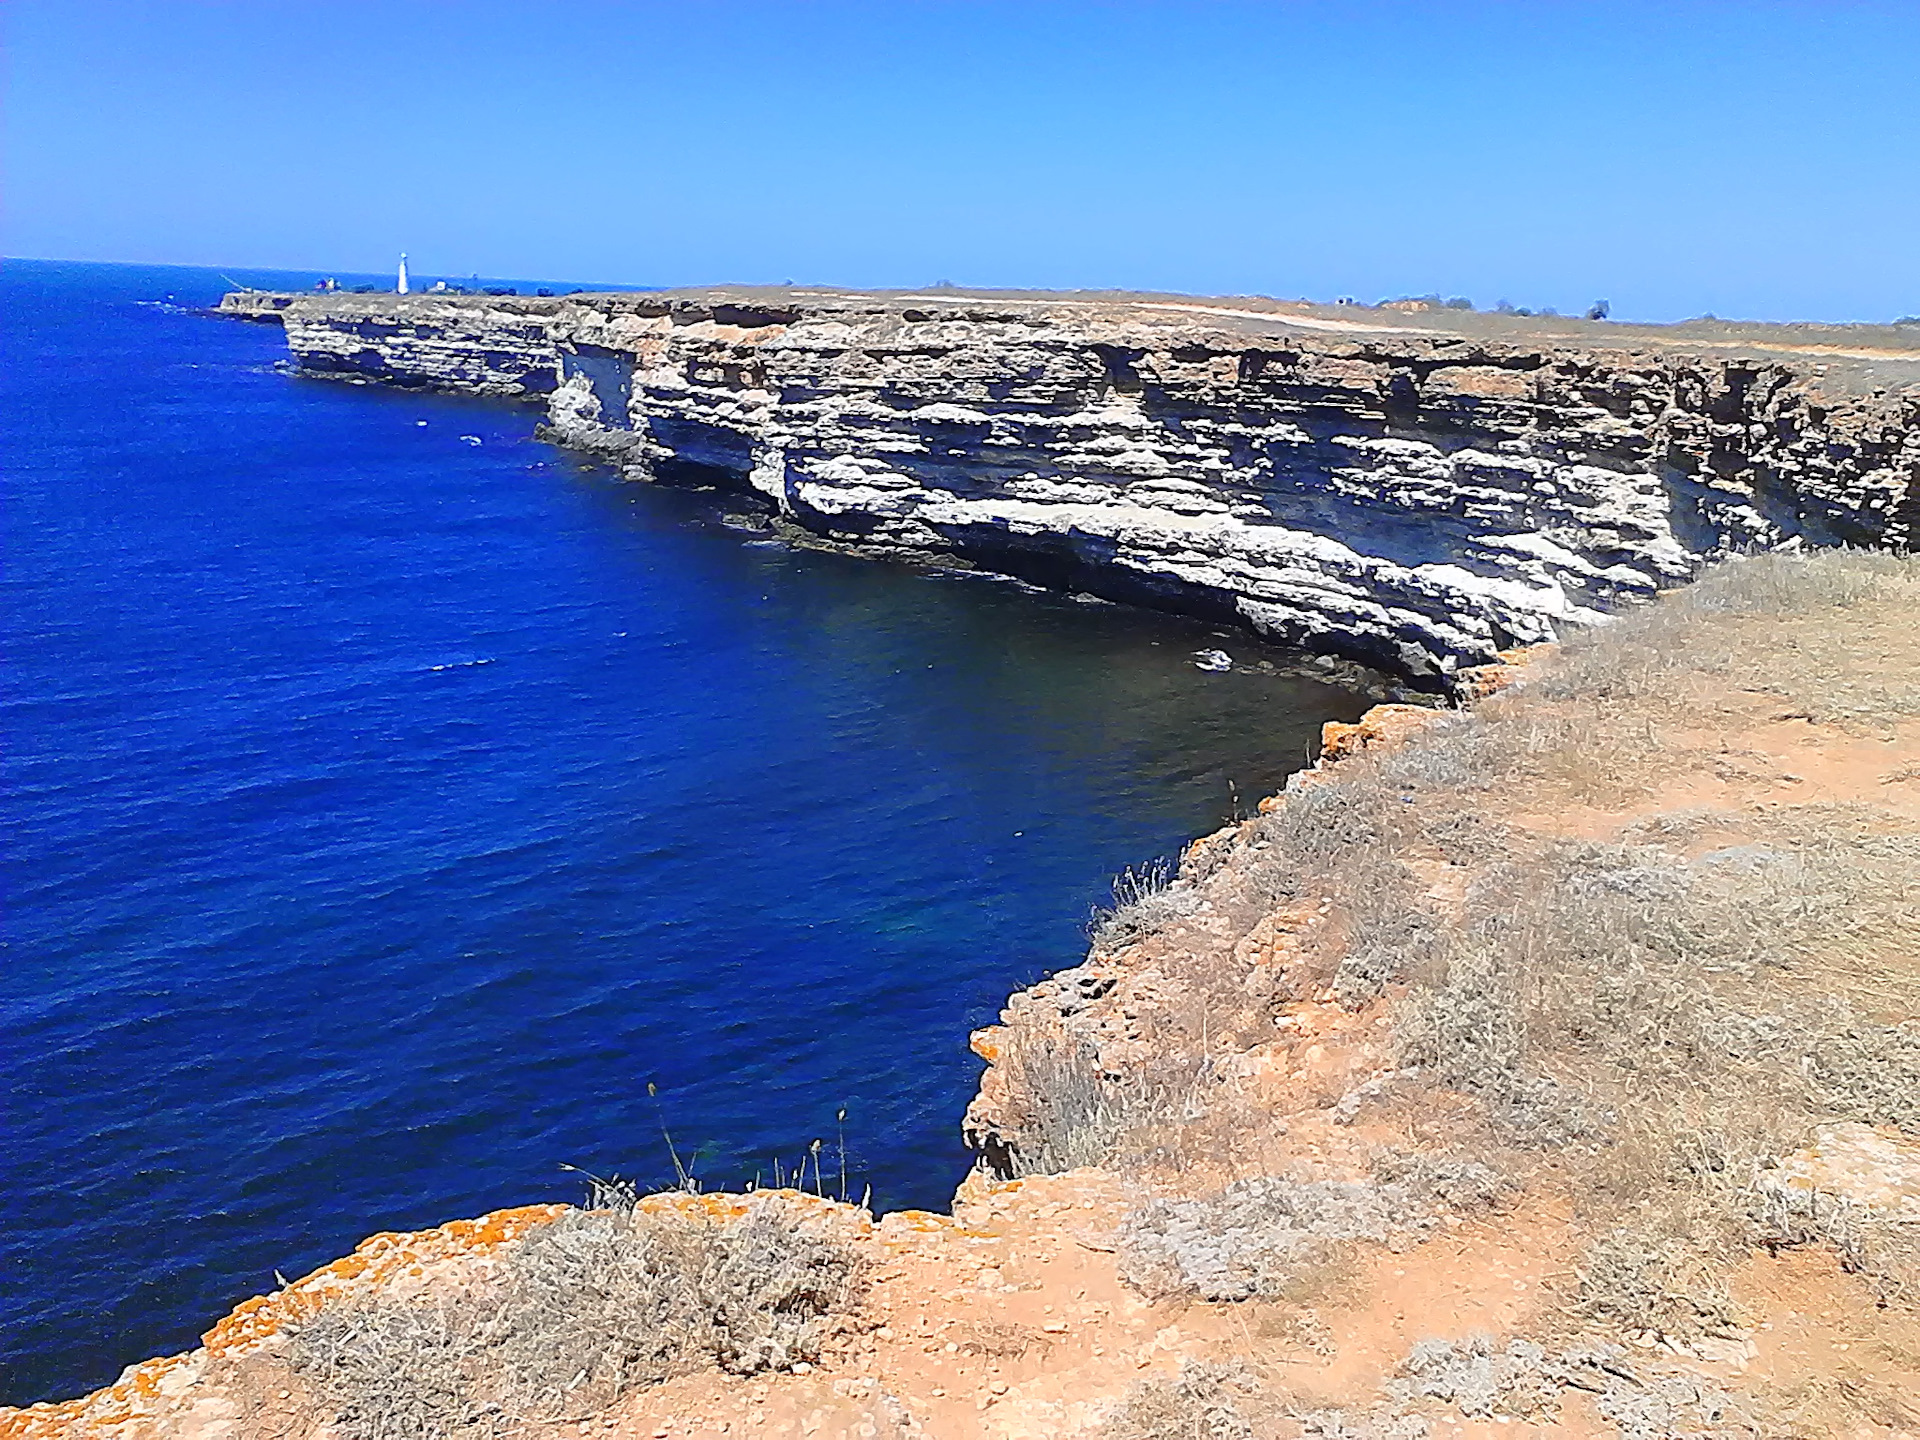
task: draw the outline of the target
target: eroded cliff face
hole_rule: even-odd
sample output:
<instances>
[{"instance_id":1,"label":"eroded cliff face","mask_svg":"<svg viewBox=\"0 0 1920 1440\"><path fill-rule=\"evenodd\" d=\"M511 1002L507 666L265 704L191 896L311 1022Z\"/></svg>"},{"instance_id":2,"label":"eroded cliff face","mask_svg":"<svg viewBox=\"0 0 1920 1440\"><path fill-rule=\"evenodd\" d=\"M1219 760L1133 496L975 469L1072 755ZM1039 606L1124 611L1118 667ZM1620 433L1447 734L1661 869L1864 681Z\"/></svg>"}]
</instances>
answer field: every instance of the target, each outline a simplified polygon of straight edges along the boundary
<instances>
[{"instance_id":1,"label":"eroded cliff face","mask_svg":"<svg viewBox=\"0 0 1920 1440\"><path fill-rule=\"evenodd\" d=\"M538 301L384 296L330 295L297 298L290 304L277 307L249 292L224 296L221 310L248 319L283 323L297 366L307 374L501 396L527 396L552 392L558 380L556 306Z\"/></svg>"},{"instance_id":2,"label":"eroded cliff face","mask_svg":"<svg viewBox=\"0 0 1920 1440\"><path fill-rule=\"evenodd\" d=\"M553 439L610 457L634 477L736 490L823 537L883 548L940 552L1025 579L1239 624L1281 641L1443 683L1451 671L1604 614L1688 576L1699 558L1731 545L1905 543L1920 496L1920 348L1885 330L1865 349L1793 327L1724 327L1731 339L1561 321L1562 335L1530 335L1472 316L1484 334L1334 316L1276 303L710 291L556 298L314 295L254 315L283 321L297 365L309 373L547 399Z\"/></svg>"}]
</instances>

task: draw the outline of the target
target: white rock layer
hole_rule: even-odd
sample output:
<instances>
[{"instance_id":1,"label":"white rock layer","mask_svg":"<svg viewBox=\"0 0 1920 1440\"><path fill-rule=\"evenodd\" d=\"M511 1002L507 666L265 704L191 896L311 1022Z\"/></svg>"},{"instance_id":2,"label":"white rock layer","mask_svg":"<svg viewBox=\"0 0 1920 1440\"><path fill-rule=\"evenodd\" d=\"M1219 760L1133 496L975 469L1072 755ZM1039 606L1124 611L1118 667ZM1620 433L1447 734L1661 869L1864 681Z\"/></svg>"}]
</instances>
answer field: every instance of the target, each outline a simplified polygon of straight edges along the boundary
<instances>
[{"instance_id":1,"label":"white rock layer","mask_svg":"<svg viewBox=\"0 0 1920 1440\"><path fill-rule=\"evenodd\" d=\"M246 308L284 323L296 361L306 372L548 400L550 437L606 456L637 477L734 489L822 536L869 546L943 552L1033 581L1233 622L1287 642L1430 680L1682 581L1701 557L1737 545L1905 542L1920 502L1920 392L1824 391L1805 360L1677 347L1484 338L1226 308L1100 300L783 294L778 300L704 291L554 298L324 295Z\"/></svg>"}]
</instances>

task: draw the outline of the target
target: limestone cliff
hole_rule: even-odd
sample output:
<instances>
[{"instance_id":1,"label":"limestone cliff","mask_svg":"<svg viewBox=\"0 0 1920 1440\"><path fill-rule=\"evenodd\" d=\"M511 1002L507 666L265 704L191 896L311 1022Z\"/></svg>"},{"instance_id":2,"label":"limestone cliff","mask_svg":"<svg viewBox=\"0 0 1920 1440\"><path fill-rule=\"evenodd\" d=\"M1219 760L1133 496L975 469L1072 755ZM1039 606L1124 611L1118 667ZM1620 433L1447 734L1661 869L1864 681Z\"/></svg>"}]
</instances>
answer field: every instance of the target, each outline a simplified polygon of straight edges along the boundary
<instances>
[{"instance_id":1,"label":"limestone cliff","mask_svg":"<svg viewBox=\"0 0 1920 1440\"><path fill-rule=\"evenodd\" d=\"M1406 316L1259 301L1193 302L1170 297L718 291L561 296L230 295L225 312L281 322L303 373L546 400L553 439L610 457L635 477L737 490L825 538L938 553L1032 580L1235 623L1292 644L1440 681L1455 668L1589 620L1688 576L1699 558L1731 545L1905 543L1920 509L1920 341L1900 327L1634 327L1483 316Z\"/></svg>"}]
</instances>

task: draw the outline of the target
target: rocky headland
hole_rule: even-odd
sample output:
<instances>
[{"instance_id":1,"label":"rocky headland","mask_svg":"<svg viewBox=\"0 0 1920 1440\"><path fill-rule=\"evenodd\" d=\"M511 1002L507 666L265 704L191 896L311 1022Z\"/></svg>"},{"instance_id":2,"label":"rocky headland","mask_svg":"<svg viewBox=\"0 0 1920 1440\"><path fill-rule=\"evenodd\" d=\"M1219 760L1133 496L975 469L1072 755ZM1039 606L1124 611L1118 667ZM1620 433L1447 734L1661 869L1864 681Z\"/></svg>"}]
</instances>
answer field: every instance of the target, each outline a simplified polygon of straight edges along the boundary
<instances>
[{"instance_id":1,"label":"rocky headland","mask_svg":"<svg viewBox=\"0 0 1920 1440\"><path fill-rule=\"evenodd\" d=\"M281 324L301 374L538 400L553 440L605 457L637 478L731 490L830 542L948 559L1112 599L1183 611L1447 688L1453 671L1604 615L1686 578L1703 557L1733 546L1905 544L1920 517L1920 331L1908 326L1649 326L1180 296L726 289L554 297L233 293L221 313Z\"/></svg>"}]
</instances>

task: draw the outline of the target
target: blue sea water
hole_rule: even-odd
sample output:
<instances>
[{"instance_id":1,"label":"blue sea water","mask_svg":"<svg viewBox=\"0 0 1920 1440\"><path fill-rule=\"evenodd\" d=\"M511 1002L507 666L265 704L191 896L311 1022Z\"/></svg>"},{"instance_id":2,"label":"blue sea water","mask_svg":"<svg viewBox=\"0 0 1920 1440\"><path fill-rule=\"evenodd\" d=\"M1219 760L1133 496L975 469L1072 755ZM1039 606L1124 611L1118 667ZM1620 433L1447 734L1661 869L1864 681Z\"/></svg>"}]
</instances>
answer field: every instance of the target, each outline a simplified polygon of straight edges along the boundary
<instances>
[{"instance_id":1,"label":"blue sea water","mask_svg":"<svg viewBox=\"0 0 1920 1440\"><path fill-rule=\"evenodd\" d=\"M7 911L0 960L0 1398L15 1403L80 1392L146 1355L184 1348L236 1301L345 1252L365 1235L581 1192L559 1163L670 1181L662 1120L708 1184L740 1183L824 1137L832 1180L841 1108L851 1180L881 1207L942 1206L967 1167L956 1126L979 1071L964 1042L1014 988L1081 957L1085 917L1115 869L1174 848L1300 764L1321 721L1363 708L1356 693L1305 680L1195 668L1192 652L1219 645L1250 661L1258 648L1179 619L778 544L709 497L625 483L532 439L536 413L516 406L307 381L280 374L281 332L194 314L226 288L213 271L8 262L0 268L6 548L3 599Z\"/></svg>"}]
</instances>

